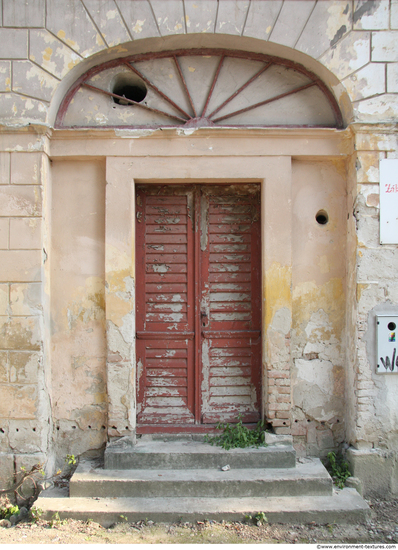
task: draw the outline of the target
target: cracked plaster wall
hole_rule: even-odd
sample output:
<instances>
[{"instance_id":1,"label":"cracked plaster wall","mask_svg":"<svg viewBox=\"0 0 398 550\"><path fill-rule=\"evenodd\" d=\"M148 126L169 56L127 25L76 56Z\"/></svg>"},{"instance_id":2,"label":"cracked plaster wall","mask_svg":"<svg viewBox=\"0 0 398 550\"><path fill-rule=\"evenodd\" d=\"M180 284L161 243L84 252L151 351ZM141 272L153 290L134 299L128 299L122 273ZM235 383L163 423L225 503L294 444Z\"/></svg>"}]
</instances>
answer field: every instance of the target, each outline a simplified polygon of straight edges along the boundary
<instances>
[{"instance_id":1,"label":"cracked plaster wall","mask_svg":"<svg viewBox=\"0 0 398 550\"><path fill-rule=\"evenodd\" d=\"M345 334L345 291L346 185L345 162L318 162L293 161L292 180L293 224L292 228L293 272L292 276L293 290L293 311L291 345L293 362L292 373L292 394L293 398L292 421L292 433L295 439L296 450L303 455L325 455L344 440L345 411L344 406L345 372L346 368L343 343ZM318 224L315 217L319 210L326 211L330 221L324 225Z\"/></svg>"},{"instance_id":2,"label":"cracked plaster wall","mask_svg":"<svg viewBox=\"0 0 398 550\"><path fill-rule=\"evenodd\" d=\"M51 273L51 338L52 404L56 453L60 459L67 454L78 455L88 450L101 449L106 439L107 420L105 322L105 275L104 271L105 255L105 165L97 161L53 161L52 174Z\"/></svg>"},{"instance_id":3,"label":"cracked plaster wall","mask_svg":"<svg viewBox=\"0 0 398 550\"><path fill-rule=\"evenodd\" d=\"M42 285L48 253L42 215L42 195L47 193L46 156L49 150L44 128L22 129L33 124L51 127L59 104L72 81L92 64L139 50L142 39L161 39L153 47L161 49L163 40L180 47L185 34L196 46L212 40L214 45L242 43L241 47L282 54L295 60L304 52L308 68L315 68L335 92L347 121L352 123L356 152L348 161L348 210L346 287L340 286L341 264L320 258L315 265L317 273L326 279L321 283L294 277L294 304L317 294L319 300L299 315L294 307L292 339L294 392L294 421L302 452L310 451L315 444L325 450L342 439L337 412L345 412L346 439L360 448L383 446L396 449L397 407L390 393L395 386L375 376L372 361L372 327L375 311L396 307L396 247L378 245L378 160L397 157L398 29L398 4L397 0L353 1L258 1L174 0L166 3L159 0L128 1L124 0L31 0L2 1L0 13L0 115L3 130L0 136L0 309L1 321L0 382L1 400L0 459L5 468L13 470L21 454L35 460L50 448L49 397L66 437L56 442L63 453L69 437L76 452L87 447L82 438L90 432L89 446L97 448L104 442L105 403L103 395L105 380L104 356L103 267L99 268L103 242L102 229L83 227L79 248L89 254L81 260L92 264L87 273L72 271L66 287L55 294L57 263L53 266L54 282L50 300L60 301L55 320L51 320L52 338L63 332L69 364L56 345L52 350L52 381L43 360L43 338L50 325L41 311L51 290ZM73 397L83 419L85 406L96 418L90 429L82 419L78 427L73 407L62 403L61 388L66 376L84 381ZM322 367L324 386L334 390L337 396L317 395L324 405L314 411L311 403L305 403L303 388L316 386L314 376ZM99 188L93 182L103 182L102 163L86 163L92 195L87 203L100 208ZM345 410L342 404L341 342L345 341ZM92 329L97 344L86 349L85 333ZM338 323L345 306L347 331L343 337ZM337 311L330 312L332 300L324 300L323 294L337 297ZM322 272L332 265L340 272L334 277ZM297 164L296 173L317 168ZM62 239L72 238L68 230L59 228ZM95 374L93 379L86 369L89 363ZM319 348L318 335L327 343ZM91 211L86 215L85 223L92 221ZM68 177L68 185L74 185L75 177ZM345 288L345 305L340 303ZM60 357L58 371L54 359Z\"/></svg>"}]
</instances>

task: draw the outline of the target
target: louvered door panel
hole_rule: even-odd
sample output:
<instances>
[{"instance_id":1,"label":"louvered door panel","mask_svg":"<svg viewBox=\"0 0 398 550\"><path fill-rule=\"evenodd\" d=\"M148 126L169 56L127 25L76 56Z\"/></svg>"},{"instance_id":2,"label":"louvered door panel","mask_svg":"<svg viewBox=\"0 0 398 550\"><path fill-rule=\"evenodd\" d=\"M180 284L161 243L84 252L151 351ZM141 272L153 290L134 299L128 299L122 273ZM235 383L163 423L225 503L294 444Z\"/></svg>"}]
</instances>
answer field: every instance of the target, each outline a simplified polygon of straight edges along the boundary
<instances>
[{"instance_id":1,"label":"louvered door panel","mask_svg":"<svg viewBox=\"0 0 398 550\"><path fill-rule=\"evenodd\" d=\"M188 259L193 256L193 226L190 218L193 198L192 190L172 187L150 187L138 189L137 198L137 309L137 369L138 421L145 424L170 423L190 423L194 421L193 410L194 386L193 382L194 360L193 307L194 303L192 269Z\"/></svg>"},{"instance_id":2,"label":"louvered door panel","mask_svg":"<svg viewBox=\"0 0 398 550\"><path fill-rule=\"evenodd\" d=\"M260 262L260 205L258 189L255 185L235 187L209 187L203 191L202 214L209 223L202 225L201 243L202 247L202 295L201 299L202 327L202 353L203 387L202 400L203 422L235 421L240 413L244 421L251 422L259 419L260 411L259 403L261 343L260 338L261 317Z\"/></svg>"}]
</instances>

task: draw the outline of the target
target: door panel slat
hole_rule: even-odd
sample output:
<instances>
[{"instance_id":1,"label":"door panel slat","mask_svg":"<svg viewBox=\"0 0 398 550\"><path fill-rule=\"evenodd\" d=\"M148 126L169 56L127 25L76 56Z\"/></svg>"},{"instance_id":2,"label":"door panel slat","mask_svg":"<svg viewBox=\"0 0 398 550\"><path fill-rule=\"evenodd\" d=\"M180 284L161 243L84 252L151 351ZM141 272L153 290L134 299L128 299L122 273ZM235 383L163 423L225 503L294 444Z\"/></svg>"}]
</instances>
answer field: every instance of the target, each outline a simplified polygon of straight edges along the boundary
<instances>
[{"instance_id":1,"label":"door panel slat","mask_svg":"<svg viewBox=\"0 0 398 550\"><path fill-rule=\"evenodd\" d=\"M261 329L260 243L260 205L258 184L223 186L210 185L192 186L165 185L161 186L137 186L136 258L137 302L137 368L138 424L151 424L157 426L215 422L234 422L240 413L244 422L255 422L260 416L261 340L258 336ZM197 291L199 309L195 309L195 286L199 284ZM206 316L195 321L204 310ZM199 395L201 401L195 405L195 400ZM195 356L200 360L195 368ZM195 326L201 328L195 335ZM197 383L201 393L194 389ZM195 239L195 226L199 232Z\"/></svg>"}]
</instances>

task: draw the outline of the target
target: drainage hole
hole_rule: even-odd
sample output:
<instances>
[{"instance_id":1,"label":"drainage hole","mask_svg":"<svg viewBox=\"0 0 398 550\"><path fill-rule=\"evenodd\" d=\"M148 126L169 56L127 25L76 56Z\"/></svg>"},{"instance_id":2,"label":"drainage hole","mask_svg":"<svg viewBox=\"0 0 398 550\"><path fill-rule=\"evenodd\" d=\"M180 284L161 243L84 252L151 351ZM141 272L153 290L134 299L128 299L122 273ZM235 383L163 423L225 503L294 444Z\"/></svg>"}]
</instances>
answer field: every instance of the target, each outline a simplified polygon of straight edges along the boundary
<instances>
[{"instance_id":1,"label":"drainage hole","mask_svg":"<svg viewBox=\"0 0 398 550\"><path fill-rule=\"evenodd\" d=\"M318 224L323 225L327 224L329 220L329 217L326 211L324 210L319 210L316 215L315 218Z\"/></svg>"}]
</instances>

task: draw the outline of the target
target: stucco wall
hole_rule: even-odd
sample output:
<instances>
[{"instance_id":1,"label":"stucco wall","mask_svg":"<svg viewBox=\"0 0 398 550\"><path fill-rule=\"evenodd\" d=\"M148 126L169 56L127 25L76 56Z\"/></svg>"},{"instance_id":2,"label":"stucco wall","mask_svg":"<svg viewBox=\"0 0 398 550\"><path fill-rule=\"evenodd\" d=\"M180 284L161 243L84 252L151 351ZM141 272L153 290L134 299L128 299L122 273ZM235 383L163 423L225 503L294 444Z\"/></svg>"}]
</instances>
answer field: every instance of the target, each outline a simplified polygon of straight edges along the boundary
<instances>
[{"instance_id":1,"label":"stucco wall","mask_svg":"<svg viewBox=\"0 0 398 550\"><path fill-rule=\"evenodd\" d=\"M99 449L105 441L107 418L105 355L105 245L105 164L98 161L53 162L52 171L53 188L52 192L51 263L50 291L51 295L51 354L52 376L52 403L55 443L60 455L66 455L72 447L77 455L89 449Z\"/></svg>"},{"instance_id":2,"label":"stucco wall","mask_svg":"<svg viewBox=\"0 0 398 550\"><path fill-rule=\"evenodd\" d=\"M11 471L22 453L26 462L39 459L56 444L62 454L66 449L59 433L69 434L63 441L73 441L74 421L90 435L88 447L98 448L104 441L102 430L106 412L104 392L104 321L101 300L104 290L104 157L100 161L88 138L76 156L89 155L93 160L67 163L71 178L58 160L51 166L54 137L52 127L62 98L78 76L97 63L134 53L196 46L236 48L276 55L297 61L320 76L335 94L349 129L344 135L340 151L345 160L335 165L301 160L293 163L293 266L293 304L313 291L336 298L336 310L316 304L305 314L294 308L291 348L295 363L292 369L293 425L301 452L321 452L344 440L363 450L374 448L397 449L398 417L395 397L397 375L377 376L373 366L375 313L398 308L396 283L397 247L378 244L379 159L397 157L398 71L398 4L397 0L353 1L209 0L198 2L187 0L101 0L2 0L0 14L0 115L2 127L0 138L0 322L0 441L1 463ZM346 193L347 211L338 210L340 224L333 231L343 253L338 255L325 240L325 254L318 253L304 237L308 229L300 219L299 197L309 173L322 189L331 187ZM303 409L302 386L308 383L307 374L315 361L328 363L325 384L336 397L324 396L325 411L316 420L317 432L311 433L311 408ZM323 346L331 342L333 361L325 350L310 349L311 334L322 334ZM64 381L70 378L83 384L65 405ZM75 206L66 189L81 191L82 176L87 195ZM314 270L304 275L310 264L302 266L298 254L304 245L307 258L315 257ZM108 151L121 149L117 131L108 142ZM65 355L56 339L62 333L62 342L74 342ZM61 264L75 245L79 251L68 260L66 273ZM95 414L95 427L84 419L84 414ZM78 365L81 356L86 357L90 369ZM80 441L69 452L86 450ZM87 344L87 334L95 335L95 345ZM128 145L130 153L137 148L132 138ZM192 146L188 134L183 147ZM331 420L327 412L340 411ZM64 216L68 231L60 227ZM50 310L55 310L55 320L51 321Z\"/></svg>"},{"instance_id":3,"label":"stucco wall","mask_svg":"<svg viewBox=\"0 0 398 550\"><path fill-rule=\"evenodd\" d=\"M344 344L345 328L346 276L346 260L345 249L347 208L346 201L346 174L344 162L329 163L302 161L295 161L293 165L292 199L293 203L292 249L293 253L293 300L292 351L294 366L292 375L293 403L292 433L296 440L296 449L305 454L326 454L344 440L345 430L345 369L346 365ZM323 225L316 222L315 215L323 209L329 217L329 222Z\"/></svg>"}]
</instances>

